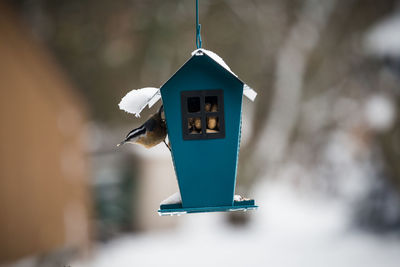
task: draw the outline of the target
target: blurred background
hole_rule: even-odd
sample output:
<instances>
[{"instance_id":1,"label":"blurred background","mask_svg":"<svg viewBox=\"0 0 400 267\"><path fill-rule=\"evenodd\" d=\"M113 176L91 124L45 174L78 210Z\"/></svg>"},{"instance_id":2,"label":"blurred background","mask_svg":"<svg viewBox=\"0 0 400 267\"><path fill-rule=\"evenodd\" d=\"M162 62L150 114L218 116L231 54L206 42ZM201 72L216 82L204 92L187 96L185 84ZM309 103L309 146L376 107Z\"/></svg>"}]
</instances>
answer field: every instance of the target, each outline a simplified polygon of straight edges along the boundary
<instances>
[{"instance_id":1,"label":"blurred background","mask_svg":"<svg viewBox=\"0 0 400 267\"><path fill-rule=\"evenodd\" d=\"M199 0L203 47L219 54L237 75L259 93L255 103L243 99L243 128L236 193L254 199L260 207L258 211L185 215L178 217L159 217L157 211L160 202L178 190L170 154L163 144L149 150L133 145L115 148L127 132L145 121L159 106L147 109L139 119L118 109L117 103L129 90L149 86L159 87L188 59L195 48L195 1L183 0L159 1L51 0L10 0L0 2L0 246L0 266L24 267L49 266L284 266L399 266L400 253L400 1L396 0L247 0Z\"/></svg>"}]
</instances>

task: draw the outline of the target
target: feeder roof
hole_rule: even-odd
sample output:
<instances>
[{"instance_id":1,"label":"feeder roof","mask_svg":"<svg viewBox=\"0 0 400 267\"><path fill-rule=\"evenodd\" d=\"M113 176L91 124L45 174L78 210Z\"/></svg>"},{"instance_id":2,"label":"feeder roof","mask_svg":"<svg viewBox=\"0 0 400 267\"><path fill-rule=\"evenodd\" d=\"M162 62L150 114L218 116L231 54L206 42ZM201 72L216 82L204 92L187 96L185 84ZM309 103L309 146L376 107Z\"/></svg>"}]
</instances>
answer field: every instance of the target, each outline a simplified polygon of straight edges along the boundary
<instances>
[{"instance_id":1,"label":"feeder roof","mask_svg":"<svg viewBox=\"0 0 400 267\"><path fill-rule=\"evenodd\" d=\"M121 100L119 104L120 109L125 111L129 113L135 114L136 117L140 117L141 112L146 106L146 105L150 108L161 99L160 89L162 86L159 88L151 87L147 87L139 89L135 89L131 91L125 96ZM243 85L243 93L246 97L252 101L254 101L257 95L257 93L250 87L238 78L238 77L229 67L224 61L224 60L215 53L206 49L200 48L192 52L192 57L206 55L212 59L240 81Z\"/></svg>"}]
</instances>

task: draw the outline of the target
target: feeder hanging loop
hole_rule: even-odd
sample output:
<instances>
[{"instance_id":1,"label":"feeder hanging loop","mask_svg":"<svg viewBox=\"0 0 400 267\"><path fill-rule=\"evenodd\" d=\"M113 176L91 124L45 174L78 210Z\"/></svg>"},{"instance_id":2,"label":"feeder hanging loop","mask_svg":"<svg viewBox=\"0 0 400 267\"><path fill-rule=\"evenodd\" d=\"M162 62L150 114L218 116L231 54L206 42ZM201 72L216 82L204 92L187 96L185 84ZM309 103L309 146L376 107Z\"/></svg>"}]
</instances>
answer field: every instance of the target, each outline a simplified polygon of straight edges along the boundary
<instances>
[{"instance_id":1,"label":"feeder hanging loop","mask_svg":"<svg viewBox=\"0 0 400 267\"><path fill-rule=\"evenodd\" d=\"M201 35L200 30L201 32L201 24L199 24L198 6L198 0L196 0L196 43L197 49L198 49L202 47L202 42Z\"/></svg>"}]
</instances>

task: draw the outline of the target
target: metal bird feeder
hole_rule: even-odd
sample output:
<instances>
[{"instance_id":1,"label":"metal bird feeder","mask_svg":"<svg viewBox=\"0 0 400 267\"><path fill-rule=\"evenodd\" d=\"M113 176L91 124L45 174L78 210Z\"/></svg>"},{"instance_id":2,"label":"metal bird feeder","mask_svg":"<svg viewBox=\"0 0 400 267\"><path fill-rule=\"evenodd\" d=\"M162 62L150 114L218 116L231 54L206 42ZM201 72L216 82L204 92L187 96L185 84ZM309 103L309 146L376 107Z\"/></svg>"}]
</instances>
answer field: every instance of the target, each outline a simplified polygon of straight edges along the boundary
<instances>
[{"instance_id":1,"label":"metal bird feeder","mask_svg":"<svg viewBox=\"0 0 400 267\"><path fill-rule=\"evenodd\" d=\"M160 215L180 213L244 210L257 208L253 200L234 201L234 197L241 129L242 96L245 90L251 90L235 75L228 69L215 60L212 53L202 49L197 49L193 55L160 89L164 108L169 138L171 145L174 166L183 203L175 204L161 205L159 211Z\"/></svg>"},{"instance_id":2,"label":"metal bird feeder","mask_svg":"<svg viewBox=\"0 0 400 267\"><path fill-rule=\"evenodd\" d=\"M162 204L158 211L160 215L166 215L188 213L226 211L256 209L255 201L251 199L234 199L241 131L242 95L246 96L253 102L257 93L238 78L218 55L212 52L201 48L200 26L198 22L198 1L196 1L196 43L197 49L192 53L192 57L160 88L144 88L140 90L133 90L120 102L120 108L139 116L140 112L146 105L150 107L162 98L172 158L180 190L181 202L172 202L175 204ZM144 102L138 101L138 95L144 95ZM134 108L130 109L130 100L135 101Z\"/></svg>"}]
</instances>

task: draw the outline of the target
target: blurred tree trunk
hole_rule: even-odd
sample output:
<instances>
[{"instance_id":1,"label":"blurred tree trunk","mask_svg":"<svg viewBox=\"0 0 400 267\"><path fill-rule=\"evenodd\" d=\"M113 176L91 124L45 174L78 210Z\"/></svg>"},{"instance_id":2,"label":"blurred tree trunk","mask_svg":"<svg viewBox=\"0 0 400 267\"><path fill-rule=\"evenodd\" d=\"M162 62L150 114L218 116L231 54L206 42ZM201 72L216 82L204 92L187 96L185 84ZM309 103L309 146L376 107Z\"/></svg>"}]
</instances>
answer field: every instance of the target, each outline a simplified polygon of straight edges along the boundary
<instances>
[{"instance_id":1,"label":"blurred tree trunk","mask_svg":"<svg viewBox=\"0 0 400 267\"><path fill-rule=\"evenodd\" d=\"M238 173L238 177L241 191L246 194L260 178L268 173L273 177L274 170L296 151L292 147L299 139L310 146L327 143L325 138L303 129L307 119L302 111L306 102L330 93L327 106L321 107L326 110L333 110L335 101L339 96L362 95L374 89L367 84L376 84L379 78L377 70L383 66L368 59L363 52L363 38L365 33L372 25L392 12L396 1L366 1L362 0L322 2L321 1L303 1L303 6L300 10L297 19L275 50L276 58L273 65L266 70L275 70L275 76L267 72L266 76L272 79L265 84L273 88L273 93L259 95L256 101L256 107L253 120L254 124L249 142L241 150ZM393 144L399 144L399 118L395 128L383 135L380 141L371 141L379 144L383 148L388 176L399 185L400 178L399 148ZM314 147L307 150L314 156L297 155L300 162L308 164L307 158L313 158L317 162L319 147ZM330 121L319 134L328 134L334 125ZM231 220L243 221L243 214L231 214ZM304 65L295 67L296 61ZM296 80L298 84L290 83ZM323 142L316 141L323 138ZM352 86L351 91L347 86Z\"/></svg>"},{"instance_id":2,"label":"blurred tree trunk","mask_svg":"<svg viewBox=\"0 0 400 267\"><path fill-rule=\"evenodd\" d=\"M286 154L290 148L290 144L295 140L299 125L303 122L297 115L300 111L300 102L323 92L329 90L350 79L353 74L367 71L364 66L366 63L363 54L353 48L356 43L361 51L363 33L375 22L389 13L393 8L395 1L365 1L361 0L345 1L332 1L332 10L330 6L324 11L320 1L304 1L304 13L299 15L299 21L294 24L288 34L293 33L304 37L299 40L289 36L276 48L282 47L275 60L276 64L267 68L266 77L281 79L290 79L296 76L299 80L298 97L291 102L287 99L287 95L294 94L290 84L277 85L278 81L269 80L266 85L273 88L272 107L264 103L270 103L271 93L265 93L266 89L262 90L256 101L256 107L253 121L255 122L248 143L241 150L241 158L238 178L245 186L244 191L248 191L260 175L264 174L267 168L273 168L272 164L278 164L283 159L281 155L276 161L272 160L276 155L270 155L267 160L261 156L275 153ZM275 144L271 143L274 139L269 143L264 140L268 134L266 127L274 127L269 131L276 131L278 135L284 134L288 136L283 142L288 144L276 151L269 151ZM296 54L288 55L292 49L297 49L303 58L304 64L304 71L293 69L291 58L296 56ZM322 9L322 18L310 19L310 15L315 13L317 9ZM285 127L278 124L285 120L289 120L293 117L293 122ZM315 27L313 34L318 36L307 36L307 27ZM281 68L288 73L279 73L279 64L285 64ZM266 144L257 152L256 144ZM276 76L269 74L270 70L276 70ZM288 57L286 63L282 63L283 57ZM328 1L324 1L324 5L328 6ZM305 54L304 45L308 46ZM316 43L311 45L306 42L314 42ZM333 72L329 70L339 70L339 72ZM349 56L349 51L355 52ZM271 122L275 119L281 122ZM299 58L292 58L295 62ZM287 90L283 95L282 90ZM310 40L315 37L318 40ZM292 108L294 104L298 108ZM309 15L305 9L308 8ZM303 15L305 21L301 20ZM309 23L303 26L302 23ZM323 28L324 23L328 24Z\"/></svg>"}]
</instances>

